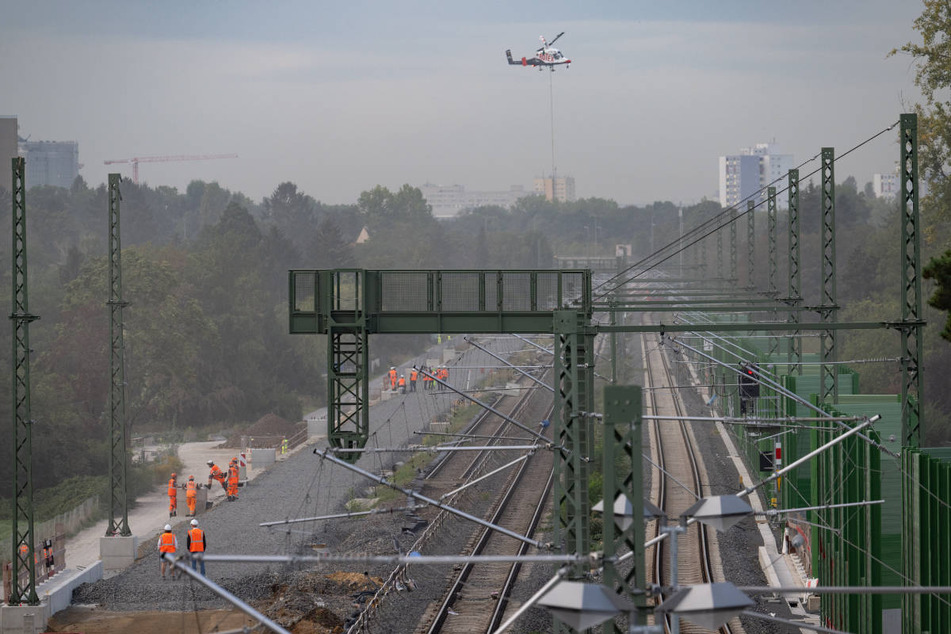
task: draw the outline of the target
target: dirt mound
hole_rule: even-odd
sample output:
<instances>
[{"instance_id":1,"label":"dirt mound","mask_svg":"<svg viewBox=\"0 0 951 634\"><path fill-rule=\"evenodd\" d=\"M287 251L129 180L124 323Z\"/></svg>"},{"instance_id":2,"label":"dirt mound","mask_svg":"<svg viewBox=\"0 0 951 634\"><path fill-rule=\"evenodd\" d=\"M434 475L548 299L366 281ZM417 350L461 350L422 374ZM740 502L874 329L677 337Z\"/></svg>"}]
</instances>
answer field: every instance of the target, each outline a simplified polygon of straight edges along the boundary
<instances>
[{"instance_id":1,"label":"dirt mound","mask_svg":"<svg viewBox=\"0 0 951 634\"><path fill-rule=\"evenodd\" d=\"M246 436L250 447L279 447L284 438L290 440L302 430L306 428L306 424L301 422L295 423L290 422L272 413L264 416L242 432L233 434L220 447L225 448L242 448L242 438Z\"/></svg>"}]
</instances>

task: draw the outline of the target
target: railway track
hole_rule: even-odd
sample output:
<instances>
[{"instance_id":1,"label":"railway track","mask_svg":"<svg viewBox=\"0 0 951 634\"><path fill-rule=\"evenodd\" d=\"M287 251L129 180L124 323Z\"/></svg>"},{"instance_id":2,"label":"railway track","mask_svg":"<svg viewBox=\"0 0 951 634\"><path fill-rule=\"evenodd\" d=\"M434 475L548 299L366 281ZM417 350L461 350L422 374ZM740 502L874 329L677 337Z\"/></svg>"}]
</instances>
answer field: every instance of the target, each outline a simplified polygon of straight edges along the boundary
<instances>
[{"instance_id":1,"label":"railway track","mask_svg":"<svg viewBox=\"0 0 951 634\"><path fill-rule=\"evenodd\" d=\"M653 460L661 469L652 480L652 498L658 507L665 510L668 518L677 518L703 495L704 482L702 466L690 426L684 421L661 421L655 419L649 427ZM677 573L676 584L683 585L716 582L722 576L715 570L715 547L708 528L694 522L678 542ZM661 387L673 385L667 354L662 346L647 347L642 337L642 351L645 364L646 382L649 387ZM662 587L672 585L668 542L673 536L657 543L647 557L652 582ZM648 392L647 413L658 416L684 416L683 403L673 390L653 389ZM708 631L685 621L680 624L680 632L704 632ZM724 634L738 634L741 630L736 623L724 625L719 631ZM660 535L660 523L654 525L654 537ZM672 624L668 616L665 630L670 631Z\"/></svg>"},{"instance_id":2,"label":"railway track","mask_svg":"<svg viewBox=\"0 0 951 634\"><path fill-rule=\"evenodd\" d=\"M440 632L490 632L501 623L510 594L520 569L519 563L495 563L491 564L465 564L455 570L442 600L426 614L417 632L429 634ZM503 485L499 487L500 494L486 519L497 525L523 535L531 536L537 527L549 498L553 475L553 457L549 449L541 449L531 454L509 473ZM529 544L484 527L469 540L463 555L511 555L524 554L531 548ZM512 417L527 420L547 418L551 411L551 399L530 391L514 408ZM499 426L499 434L511 433L512 426L507 422Z\"/></svg>"},{"instance_id":3,"label":"railway track","mask_svg":"<svg viewBox=\"0 0 951 634\"><path fill-rule=\"evenodd\" d=\"M432 463L413 486L427 495L482 517L495 524L524 535L530 534L538 524L551 482L552 458L550 450L541 447L519 463L492 475L488 474L517 457L512 452L503 450L448 452ZM423 614L418 632L475 631L472 614L504 610L511 586L518 574L510 564L491 565L456 567L446 582L447 590L442 599ZM423 552L437 550L447 531L451 531L456 545L449 553L443 547L438 554L513 554L524 551L528 544L488 529L475 530L474 524L463 522L443 509L427 509L418 513L428 521L427 527L409 550ZM483 410L461 433L473 438L463 443L477 446L539 444L543 442L487 410ZM539 397L537 390L525 390L518 396L502 396L490 405L505 416L518 420L529 421L547 418L551 410L551 395ZM402 566L393 571L383 588L367 605L374 608L386 599L389 589L398 586L408 577ZM373 619L366 610L348 631L363 631ZM451 629L463 621L468 624L462 629ZM474 589L477 580L485 591ZM476 486L464 487L483 477Z\"/></svg>"}]
</instances>

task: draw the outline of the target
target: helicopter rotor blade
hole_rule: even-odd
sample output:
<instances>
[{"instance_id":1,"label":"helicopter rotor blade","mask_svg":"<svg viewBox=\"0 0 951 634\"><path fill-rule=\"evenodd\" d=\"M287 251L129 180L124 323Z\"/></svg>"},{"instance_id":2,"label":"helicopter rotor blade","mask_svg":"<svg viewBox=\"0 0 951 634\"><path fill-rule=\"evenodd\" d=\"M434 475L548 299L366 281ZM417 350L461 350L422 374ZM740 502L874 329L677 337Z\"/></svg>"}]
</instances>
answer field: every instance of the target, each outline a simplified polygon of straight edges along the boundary
<instances>
[{"instance_id":1,"label":"helicopter rotor blade","mask_svg":"<svg viewBox=\"0 0 951 634\"><path fill-rule=\"evenodd\" d=\"M553 39L548 44L548 46L552 46L559 38L565 34L565 32L561 32Z\"/></svg>"}]
</instances>

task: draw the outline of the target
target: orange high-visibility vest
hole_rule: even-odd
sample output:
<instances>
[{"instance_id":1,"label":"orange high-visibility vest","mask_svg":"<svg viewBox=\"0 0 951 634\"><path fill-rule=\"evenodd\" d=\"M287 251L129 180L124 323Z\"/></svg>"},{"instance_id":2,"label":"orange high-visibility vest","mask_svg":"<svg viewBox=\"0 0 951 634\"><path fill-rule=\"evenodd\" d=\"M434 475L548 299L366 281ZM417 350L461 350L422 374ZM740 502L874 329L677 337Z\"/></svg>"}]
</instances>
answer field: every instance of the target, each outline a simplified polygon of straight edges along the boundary
<instances>
[{"instance_id":1,"label":"orange high-visibility vest","mask_svg":"<svg viewBox=\"0 0 951 634\"><path fill-rule=\"evenodd\" d=\"M171 532L164 532L160 538L160 544L159 551L162 553L175 553L175 544L176 540L175 535Z\"/></svg>"},{"instance_id":2,"label":"orange high-visibility vest","mask_svg":"<svg viewBox=\"0 0 951 634\"><path fill-rule=\"evenodd\" d=\"M190 552L204 552L204 538L202 529L196 527L189 530L190 543L189 548Z\"/></svg>"},{"instance_id":3,"label":"orange high-visibility vest","mask_svg":"<svg viewBox=\"0 0 951 634\"><path fill-rule=\"evenodd\" d=\"M413 382L417 381L418 376L417 369L412 369L410 375L410 381Z\"/></svg>"},{"instance_id":4,"label":"orange high-visibility vest","mask_svg":"<svg viewBox=\"0 0 951 634\"><path fill-rule=\"evenodd\" d=\"M398 385L401 387L405 387L405 382L406 384L405 377L400 376L402 377L399 378Z\"/></svg>"},{"instance_id":5,"label":"orange high-visibility vest","mask_svg":"<svg viewBox=\"0 0 951 634\"><path fill-rule=\"evenodd\" d=\"M176 486L175 484L176 480L174 478L169 480L168 489L168 493L169 497L175 497L177 494Z\"/></svg>"},{"instance_id":6,"label":"orange high-visibility vest","mask_svg":"<svg viewBox=\"0 0 951 634\"><path fill-rule=\"evenodd\" d=\"M197 489L194 480L189 480L186 487L186 497L197 497Z\"/></svg>"}]
</instances>

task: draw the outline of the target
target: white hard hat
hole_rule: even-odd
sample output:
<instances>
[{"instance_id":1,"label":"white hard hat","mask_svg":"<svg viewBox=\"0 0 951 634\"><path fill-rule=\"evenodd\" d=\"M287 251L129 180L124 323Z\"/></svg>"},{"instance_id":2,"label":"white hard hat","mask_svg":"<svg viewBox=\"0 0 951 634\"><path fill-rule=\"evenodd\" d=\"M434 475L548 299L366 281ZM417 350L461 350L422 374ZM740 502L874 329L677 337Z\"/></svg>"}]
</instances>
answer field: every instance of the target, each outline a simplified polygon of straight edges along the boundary
<instances>
[{"instance_id":1,"label":"white hard hat","mask_svg":"<svg viewBox=\"0 0 951 634\"><path fill-rule=\"evenodd\" d=\"M210 466L214 465L214 461L212 460L208 460L207 463L208 466Z\"/></svg>"},{"instance_id":2,"label":"white hard hat","mask_svg":"<svg viewBox=\"0 0 951 634\"><path fill-rule=\"evenodd\" d=\"M197 519L192 519L190 523L191 523L192 526L198 526L198 522Z\"/></svg>"},{"instance_id":3,"label":"white hard hat","mask_svg":"<svg viewBox=\"0 0 951 634\"><path fill-rule=\"evenodd\" d=\"M167 531L171 531L171 526L168 524L167 523L164 527L164 530Z\"/></svg>"}]
</instances>

